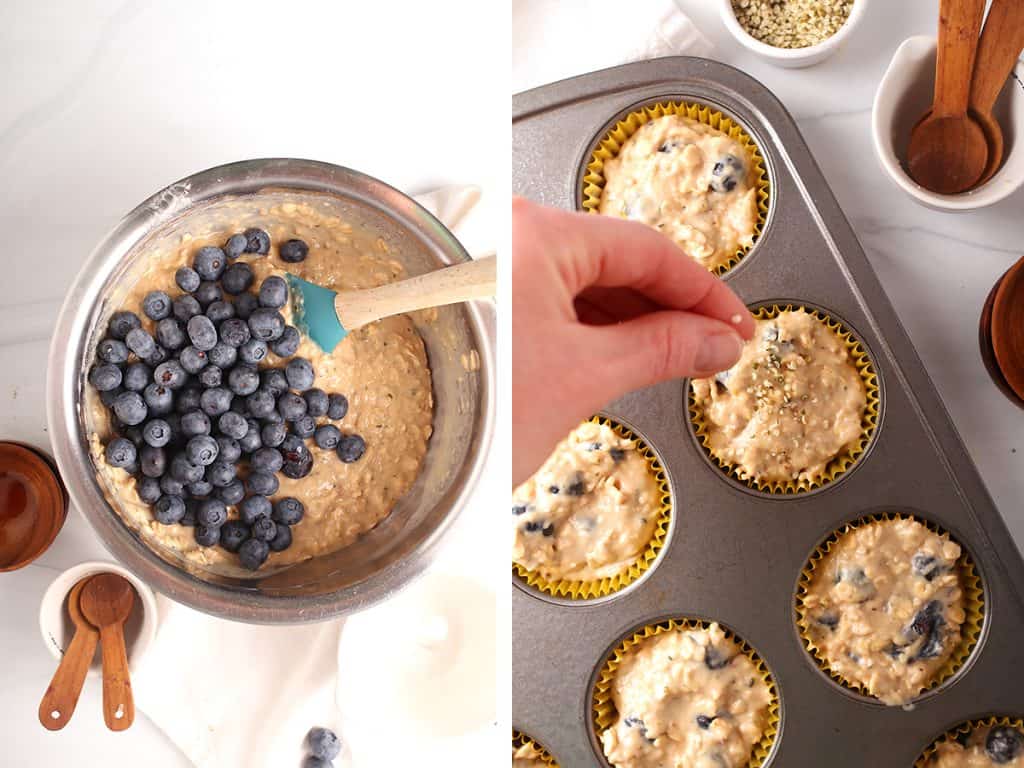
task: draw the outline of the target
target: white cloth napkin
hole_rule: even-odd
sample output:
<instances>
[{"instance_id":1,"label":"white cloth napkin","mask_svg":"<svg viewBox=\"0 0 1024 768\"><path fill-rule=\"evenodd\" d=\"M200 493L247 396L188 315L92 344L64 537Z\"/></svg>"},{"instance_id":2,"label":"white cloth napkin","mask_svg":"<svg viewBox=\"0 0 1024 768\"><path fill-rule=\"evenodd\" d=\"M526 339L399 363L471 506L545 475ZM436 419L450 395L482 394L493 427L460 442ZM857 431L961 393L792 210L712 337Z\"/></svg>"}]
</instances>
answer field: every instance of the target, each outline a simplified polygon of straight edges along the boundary
<instances>
[{"instance_id":1,"label":"white cloth napkin","mask_svg":"<svg viewBox=\"0 0 1024 768\"><path fill-rule=\"evenodd\" d=\"M513 93L576 75L629 62L674 55L707 56L712 49L711 44L672 0L513 0Z\"/></svg>"},{"instance_id":2,"label":"white cloth napkin","mask_svg":"<svg viewBox=\"0 0 1024 768\"><path fill-rule=\"evenodd\" d=\"M344 729L335 699L339 665L338 642L344 621L338 620L313 625L277 627L257 626L213 618L157 594L160 622L156 639L132 677L136 704L198 768L298 768L304 754L303 739L312 725L334 728L344 739ZM480 220L480 190L475 187L446 187L415 198L450 228L473 253L483 253L494 248L482 238L495 229ZM392 732L400 738L402 725L399 721ZM346 767L345 755L335 768ZM352 664L366 663L366 659L353 659Z\"/></svg>"}]
</instances>

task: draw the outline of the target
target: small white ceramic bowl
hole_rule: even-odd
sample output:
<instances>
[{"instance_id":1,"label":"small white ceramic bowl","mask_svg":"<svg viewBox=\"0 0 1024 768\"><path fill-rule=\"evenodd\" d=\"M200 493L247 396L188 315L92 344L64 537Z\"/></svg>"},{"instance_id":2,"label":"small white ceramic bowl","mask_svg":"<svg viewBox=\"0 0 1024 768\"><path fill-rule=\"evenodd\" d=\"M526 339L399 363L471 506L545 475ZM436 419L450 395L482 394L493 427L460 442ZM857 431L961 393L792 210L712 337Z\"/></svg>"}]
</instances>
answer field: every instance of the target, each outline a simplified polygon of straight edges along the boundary
<instances>
[{"instance_id":1,"label":"small white ceramic bowl","mask_svg":"<svg viewBox=\"0 0 1024 768\"><path fill-rule=\"evenodd\" d=\"M732 0L718 0L722 19L727 29L740 44L767 61L781 67L790 68L800 68L819 63L833 54L861 21L865 15L869 0L855 0L850 15L837 32L820 43L805 48L789 49L772 46L758 40L747 32L737 19L732 6Z\"/></svg>"},{"instance_id":2,"label":"small white ceramic bowl","mask_svg":"<svg viewBox=\"0 0 1024 768\"><path fill-rule=\"evenodd\" d=\"M916 36L905 40L896 51L890 64L877 89L872 110L872 138L876 154L883 168L892 181L921 205L940 211L970 211L993 205L1017 190L1024 181L1024 123L1024 66L1019 62L1000 95L993 112L1003 131L1004 143L1004 159L1002 165L989 181L976 189L956 195L941 195L922 188L910 177L904 166L912 127L929 108L933 99L936 50L936 39L926 36Z\"/></svg>"},{"instance_id":3,"label":"small white ceramic bowl","mask_svg":"<svg viewBox=\"0 0 1024 768\"><path fill-rule=\"evenodd\" d=\"M66 607L67 596L76 583L95 574L110 572L121 575L132 583L137 595L125 627L125 641L130 670L134 672L139 662L153 642L159 621L155 595L149 587L125 568L112 562L93 561L79 564L61 573L50 585L45 592L40 605L39 622L43 642L54 657L60 661L74 633L74 628ZM88 674L93 677L99 677L101 668L98 646Z\"/></svg>"}]
</instances>

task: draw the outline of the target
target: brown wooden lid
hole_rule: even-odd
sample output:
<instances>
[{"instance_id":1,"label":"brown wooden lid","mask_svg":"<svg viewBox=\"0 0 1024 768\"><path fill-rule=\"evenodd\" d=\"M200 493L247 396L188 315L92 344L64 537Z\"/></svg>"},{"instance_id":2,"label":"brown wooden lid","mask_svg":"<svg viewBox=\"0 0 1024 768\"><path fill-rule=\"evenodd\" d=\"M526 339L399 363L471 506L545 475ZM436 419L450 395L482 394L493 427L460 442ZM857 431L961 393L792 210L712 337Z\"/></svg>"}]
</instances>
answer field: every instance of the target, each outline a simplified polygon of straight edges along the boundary
<instances>
[{"instance_id":1,"label":"brown wooden lid","mask_svg":"<svg viewBox=\"0 0 1024 768\"><path fill-rule=\"evenodd\" d=\"M1024 257L1007 272L998 285L992 307L991 338L992 345L999 368L1008 384L1018 397L1024 398Z\"/></svg>"},{"instance_id":2,"label":"brown wooden lid","mask_svg":"<svg viewBox=\"0 0 1024 768\"><path fill-rule=\"evenodd\" d=\"M50 546L63 525L67 510L67 496L56 469L45 455L28 446L13 442L0 442L0 572L17 570L37 558Z\"/></svg>"}]
</instances>

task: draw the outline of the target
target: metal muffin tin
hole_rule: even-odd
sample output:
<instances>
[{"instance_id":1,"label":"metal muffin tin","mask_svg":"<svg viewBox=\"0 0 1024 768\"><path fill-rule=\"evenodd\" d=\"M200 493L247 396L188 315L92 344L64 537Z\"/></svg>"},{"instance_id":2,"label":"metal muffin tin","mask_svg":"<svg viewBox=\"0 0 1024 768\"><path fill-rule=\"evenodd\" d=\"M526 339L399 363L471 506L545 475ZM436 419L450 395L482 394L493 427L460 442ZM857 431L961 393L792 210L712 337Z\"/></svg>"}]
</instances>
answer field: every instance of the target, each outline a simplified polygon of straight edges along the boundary
<instances>
[{"instance_id":1,"label":"metal muffin tin","mask_svg":"<svg viewBox=\"0 0 1024 768\"><path fill-rule=\"evenodd\" d=\"M673 521L666 547L650 573L633 588L593 603L554 601L513 579L513 727L544 744L563 768L606 765L592 725L592 680L611 649L640 626L675 616L717 620L743 638L766 662L780 691L780 731L766 765L781 767L907 768L935 738L964 719L1024 712L1024 564L899 320L789 113L763 85L729 66L702 59L674 57L621 66L539 88L513 97L513 191L533 200L571 210L579 209L581 178L593 147L618 117L645 103L676 98L708 104L739 121L757 142L767 162L771 188L770 214L758 243L724 279L747 303L790 302L824 308L863 341L879 376L881 403L878 427L866 453L843 477L815 492L781 496L762 495L734 482L709 462L696 442L687 409L688 381L674 381L630 394L606 407L604 414L634 430L657 452L668 474L673 495ZM870 512L909 511L943 527L973 555L984 584L986 616L982 635L970 659L956 676L906 710L888 707L849 691L830 680L803 648L794 620L794 595L799 574L815 547L835 529Z\"/></svg>"}]
</instances>

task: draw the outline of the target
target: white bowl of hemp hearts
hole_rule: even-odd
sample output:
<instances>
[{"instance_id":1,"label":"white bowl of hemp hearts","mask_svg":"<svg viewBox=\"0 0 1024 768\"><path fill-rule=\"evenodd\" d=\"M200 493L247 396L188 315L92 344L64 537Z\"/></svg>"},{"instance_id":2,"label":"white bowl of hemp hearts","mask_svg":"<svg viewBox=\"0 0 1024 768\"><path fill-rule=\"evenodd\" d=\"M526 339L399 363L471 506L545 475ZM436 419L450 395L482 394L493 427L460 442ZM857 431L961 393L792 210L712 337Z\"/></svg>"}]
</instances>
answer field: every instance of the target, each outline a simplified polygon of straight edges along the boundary
<instances>
[{"instance_id":1,"label":"white bowl of hemp hearts","mask_svg":"<svg viewBox=\"0 0 1024 768\"><path fill-rule=\"evenodd\" d=\"M722 19L732 35L746 48L777 65L791 68L806 67L820 62L832 54L863 18L868 0L719 0Z\"/></svg>"}]
</instances>

